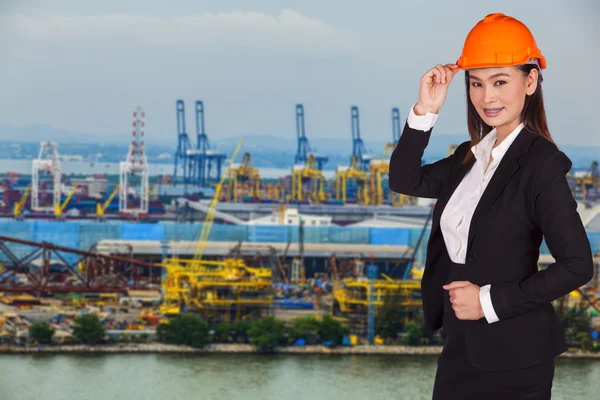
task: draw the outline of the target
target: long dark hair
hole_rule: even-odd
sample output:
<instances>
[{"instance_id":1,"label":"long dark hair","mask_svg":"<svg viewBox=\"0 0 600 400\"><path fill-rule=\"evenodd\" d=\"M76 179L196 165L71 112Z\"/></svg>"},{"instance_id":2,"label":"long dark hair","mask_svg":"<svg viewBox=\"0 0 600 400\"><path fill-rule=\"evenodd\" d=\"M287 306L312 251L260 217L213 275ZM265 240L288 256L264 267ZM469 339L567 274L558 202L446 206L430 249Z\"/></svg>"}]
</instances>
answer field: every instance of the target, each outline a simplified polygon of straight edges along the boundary
<instances>
[{"instance_id":1,"label":"long dark hair","mask_svg":"<svg viewBox=\"0 0 600 400\"><path fill-rule=\"evenodd\" d=\"M531 95L527 95L521 115L521 120L527 128L536 134L545 138L556 146L556 145L549 132L543 99L542 86L541 84L543 80L542 75L538 73L538 79L536 91ZM480 142L493 128L485 123L478 113L470 98L470 92L469 71L465 69L465 81L467 104L467 124L469 133L471 140L471 147ZM516 66L526 77L534 67L539 70L537 65L533 64L526 64ZM472 151L468 151L461 164L467 164L473 157Z\"/></svg>"}]
</instances>

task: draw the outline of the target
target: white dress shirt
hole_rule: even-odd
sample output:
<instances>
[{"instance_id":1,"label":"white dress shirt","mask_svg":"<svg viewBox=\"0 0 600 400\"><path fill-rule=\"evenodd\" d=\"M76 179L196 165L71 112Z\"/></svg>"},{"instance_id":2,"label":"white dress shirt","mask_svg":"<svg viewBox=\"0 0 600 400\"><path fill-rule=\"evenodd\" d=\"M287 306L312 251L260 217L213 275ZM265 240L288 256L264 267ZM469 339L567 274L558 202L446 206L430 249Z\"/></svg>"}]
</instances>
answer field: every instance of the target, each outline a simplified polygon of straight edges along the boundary
<instances>
[{"instance_id":1,"label":"white dress shirt","mask_svg":"<svg viewBox=\"0 0 600 400\"><path fill-rule=\"evenodd\" d=\"M440 226L450 259L455 263L464 264L466 256L466 251L469 228L473 214L484 191L490 181L502 158L523 127L523 123L513 130L498 146L494 147L497 137L496 128L491 131L476 145L470 148L477 161L459 184L443 211L440 221ZM411 107L407 123L413 129L426 131L432 128L437 118L437 114L427 113L423 116L417 116ZM480 287L480 300L486 320L490 323L499 321L492 304L490 294L491 284ZM490 154L493 160L490 164Z\"/></svg>"}]
</instances>

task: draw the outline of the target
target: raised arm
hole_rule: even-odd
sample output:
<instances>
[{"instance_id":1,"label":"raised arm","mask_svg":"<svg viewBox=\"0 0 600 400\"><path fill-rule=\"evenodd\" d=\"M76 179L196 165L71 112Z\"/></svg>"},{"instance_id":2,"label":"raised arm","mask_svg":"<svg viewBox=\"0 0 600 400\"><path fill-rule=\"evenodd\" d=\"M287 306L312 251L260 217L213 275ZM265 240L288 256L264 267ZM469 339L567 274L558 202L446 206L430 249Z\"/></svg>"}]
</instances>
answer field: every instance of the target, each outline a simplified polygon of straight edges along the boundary
<instances>
[{"instance_id":1,"label":"raised arm","mask_svg":"<svg viewBox=\"0 0 600 400\"><path fill-rule=\"evenodd\" d=\"M411 196L430 198L437 198L450 173L450 167L457 156L452 155L434 163L422 166L421 159L430 139L433 126L444 103L449 85L458 69L455 64L447 64L443 66L439 64L428 71L420 78L419 101L412 107L400 138L390 160L389 175L389 188L395 192Z\"/></svg>"},{"instance_id":2,"label":"raised arm","mask_svg":"<svg viewBox=\"0 0 600 400\"><path fill-rule=\"evenodd\" d=\"M431 164L421 165L422 156L431 136L433 123L437 114L429 114L421 117L414 115L411 108L411 113L405 126L399 141L390 159L389 178L389 186L392 191L411 196L430 198L437 198L444 184L448 178L451 166L456 156L453 154Z\"/></svg>"}]
</instances>

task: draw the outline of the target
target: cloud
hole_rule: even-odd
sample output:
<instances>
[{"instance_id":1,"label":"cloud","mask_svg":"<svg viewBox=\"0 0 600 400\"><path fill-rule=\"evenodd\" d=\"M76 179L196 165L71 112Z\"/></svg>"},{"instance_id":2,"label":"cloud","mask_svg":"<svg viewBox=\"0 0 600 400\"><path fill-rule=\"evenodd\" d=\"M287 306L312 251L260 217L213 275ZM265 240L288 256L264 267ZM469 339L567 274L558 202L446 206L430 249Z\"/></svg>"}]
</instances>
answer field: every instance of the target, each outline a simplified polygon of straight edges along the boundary
<instances>
[{"instance_id":1,"label":"cloud","mask_svg":"<svg viewBox=\"0 0 600 400\"><path fill-rule=\"evenodd\" d=\"M10 16L0 17L0 25L8 33L0 43L1 50L19 53L19 49L37 48L77 46L90 49L107 47L137 49L138 47L160 49L216 50L225 51L233 49L270 50L323 54L351 52L356 52L355 39L350 34L339 31L316 19L308 18L293 10L284 10L276 16L253 12L236 12L204 13L187 16L162 18L124 15L72 16L53 15L46 17L34 17L21 14Z\"/></svg>"}]
</instances>

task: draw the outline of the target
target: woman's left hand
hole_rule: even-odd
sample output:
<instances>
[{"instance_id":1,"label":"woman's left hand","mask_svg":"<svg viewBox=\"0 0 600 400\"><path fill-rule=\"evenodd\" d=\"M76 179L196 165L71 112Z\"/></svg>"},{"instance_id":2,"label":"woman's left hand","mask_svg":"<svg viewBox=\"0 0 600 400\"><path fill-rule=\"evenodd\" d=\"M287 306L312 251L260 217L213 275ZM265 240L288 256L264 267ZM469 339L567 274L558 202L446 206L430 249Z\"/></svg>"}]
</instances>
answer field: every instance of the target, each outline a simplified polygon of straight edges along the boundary
<instances>
[{"instance_id":1,"label":"woman's left hand","mask_svg":"<svg viewBox=\"0 0 600 400\"><path fill-rule=\"evenodd\" d=\"M456 317L460 320L477 320L485 317L481 304L479 295L480 290L479 286L468 281L454 281L442 287L446 290L449 290L450 300L452 307L455 312Z\"/></svg>"}]
</instances>

